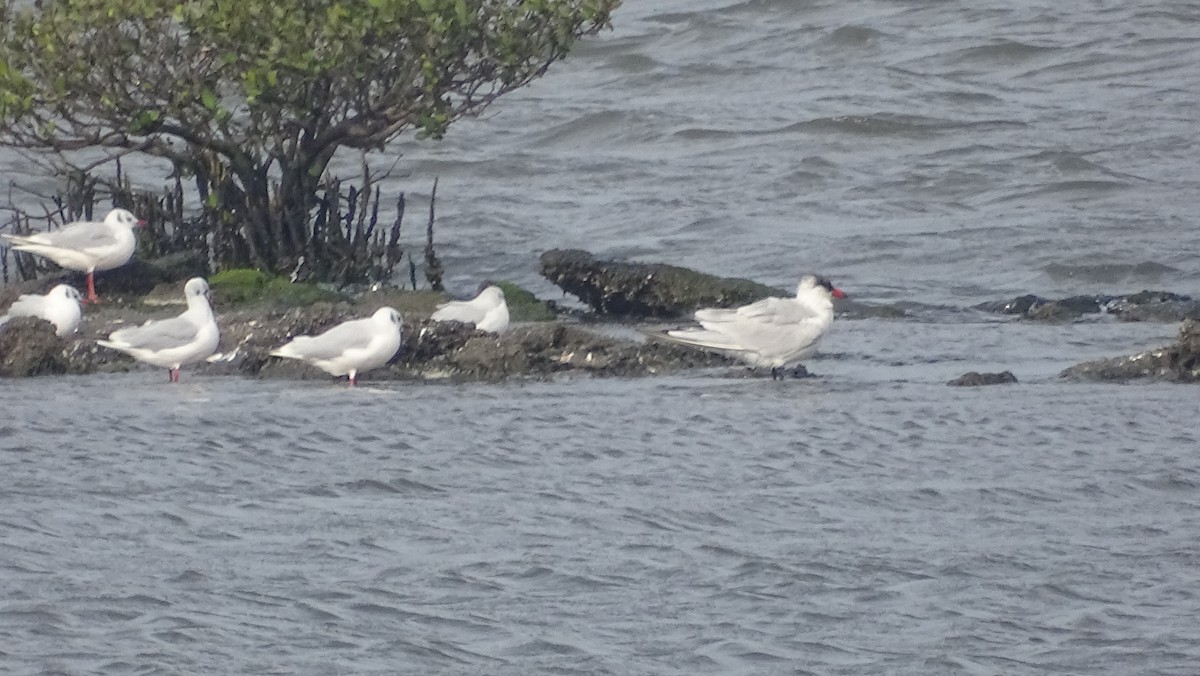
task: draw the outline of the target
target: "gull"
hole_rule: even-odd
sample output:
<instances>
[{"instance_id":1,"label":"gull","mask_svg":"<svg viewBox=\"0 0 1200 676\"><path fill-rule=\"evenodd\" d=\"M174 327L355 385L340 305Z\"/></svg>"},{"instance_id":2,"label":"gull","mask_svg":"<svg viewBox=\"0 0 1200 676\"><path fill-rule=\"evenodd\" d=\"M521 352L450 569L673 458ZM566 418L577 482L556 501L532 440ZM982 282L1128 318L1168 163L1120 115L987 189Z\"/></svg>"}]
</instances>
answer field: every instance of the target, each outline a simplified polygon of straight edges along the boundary
<instances>
[{"instance_id":1,"label":"gull","mask_svg":"<svg viewBox=\"0 0 1200 676\"><path fill-rule=\"evenodd\" d=\"M100 345L123 352L142 362L169 369L169 382L178 383L181 366L205 359L215 351L219 342L219 331L212 309L209 287L205 279L196 276L186 283L184 292L188 307L186 311L174 318L147 321L144 325L113 331L106 340L97 341Z\"/></svg>"},{"instance_id":2,"label":"gull","mask_svg":"<svg viewBox=\"0 0 1200 676\"><path fill-rule=\"evenodd\" d=\"M477 296L470 301L451 301L440 304L430 318L435 321L457 321L465 323L473 323L478 330L493 333L500 333L509 326L509 313L503 291L499 286L484 281Z\"/></svg>"},{"instance_id":3,"label":"gull","mask_svg":"<svg viewBox=\"0 0 1200 676\"><path fill-rule=\"evenodd\" d=\"M346 321L316 336L300 336L270 352L271 356L294 359L306 362L334 376L348 375L350 386L356 385L358 373L381 367L389 362L400 347L403 320L399 312L391 307L384 307L377 310L371 317Z\"/></svg>"},{"instance_id":4,"label":"gull","mask_svg":"<svg viewBox=\"0 0 1200 676\"><path fill-rule=\"evenodd\" d=\"M64 337L75 332L81 320L81 306L82 296L74 287L64 284L54 286L46 295L30 294L23 294L10 306L6 314L0 317L0 327L11 319L22 316L38 317L55 325L57 336Z\"/></svg>"},{"instance_id":5,"label":"gull","mask_svg":"<svg viewBox=\"0 0 1200 676\"><path fill-rule=\"evenodd\" d=\"M94 272L113 269L128 263L135 250L137 241L132 228L145 224L128 210L118 208L110 211L102 222L80 221L67 224L57 230L27 235L4 234L0 236L12 243L13 249L50 259L61 267L87 273L88 302L99 302L94 285Z\"/></svg>"},{"instance_id":6,"label":"gull","mask_svg":"<svg viewBox=\"0 0 1200 676\"><path fill-rule=\"evenodd\" d=\"M823 277L809 274L801 277L795 298L770 297L733 309L700 309L693 314L702 328L671 330L655 336L669 341L737 357L754 367L771 367L772 379L782 378L785 367L795 365L815 352L817 343L831 325L833 318L832 298L845 298L846 294Z\"/></svg>"}]
</instances>

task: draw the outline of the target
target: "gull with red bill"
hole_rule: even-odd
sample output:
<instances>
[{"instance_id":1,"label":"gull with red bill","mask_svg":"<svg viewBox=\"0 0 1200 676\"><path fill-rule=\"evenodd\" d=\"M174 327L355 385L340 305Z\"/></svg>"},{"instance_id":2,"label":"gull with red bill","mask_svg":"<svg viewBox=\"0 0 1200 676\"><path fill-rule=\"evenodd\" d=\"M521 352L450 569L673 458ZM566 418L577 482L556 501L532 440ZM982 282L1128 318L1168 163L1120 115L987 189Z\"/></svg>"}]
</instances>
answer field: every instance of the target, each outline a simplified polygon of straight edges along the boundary
<instances>
[{"instance_id":1,"label":"gull with red bill","mask_svg":"<svg viewBox=\"0 0 1200 676\"><path fill-rule=\"evenodd\" d=\"M668 341L729 355L740 359L754 367L770 367L773 379L781 379L786 368L793 367L816 351L817 344L833 322L833 298L845 298L846 294L823 277L809 274L801 277L795 298L769 297L751 304L732 309L699 309L694 315L701 328L671 330L655 336Z\"/></svg>"},{"instance_id":2,"label":"gull with red bill","mask_svg":"<svg viewBox=\"0 0 1200 676\"><path fill-rule=\"evenodd\" d=\"M56 230L26 235L5 234L0 236L12 243L13 249L50 259L63 268L86 273L88 294L86 302L99 302L94 285L94 272L113 269L126 264L131 258L136 248L136 237L132 229L145 224L128 210L118 208L110 211L102 222L80 221L67 224Z\"/></svg>"}]
</instances>

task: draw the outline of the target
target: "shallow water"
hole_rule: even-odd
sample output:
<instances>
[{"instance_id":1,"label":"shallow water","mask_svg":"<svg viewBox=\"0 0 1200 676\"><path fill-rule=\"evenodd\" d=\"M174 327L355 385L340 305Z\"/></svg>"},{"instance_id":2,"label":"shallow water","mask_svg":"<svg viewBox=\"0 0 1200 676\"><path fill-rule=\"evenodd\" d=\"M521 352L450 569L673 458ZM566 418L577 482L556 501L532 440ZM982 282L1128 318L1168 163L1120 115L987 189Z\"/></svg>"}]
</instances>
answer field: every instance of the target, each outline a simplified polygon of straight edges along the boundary
<instances>
[{"instance_id":1,"label":"shallow water","mask_svg":"<svg viewBox=\"0 0 1200 676\"><path fill-rule=\"evenodd\" d=\"M1194 390L1170 385L1093 386L1058 382L1059 370L1082 359L1132 352L1169 342L1177 327L1094 319L1060 326L1011 321L962 308L1018 294L1126 293L1149 287L1196 294L1195 121L1200 99L1199 12L1186 4L1093 2L1064 8L1023 2L996 10L936 2L874 3L701 0L626 0L612 32L586 44L544 79L434 144L402 143L392 189L410 191L410 224L434 175L439 176L439 250L455 290L471 289L481 276L508 278L557 296L536 274L536 252L561 245L791 286L802 270L820 270L861 301L908 303L910 319L837 321L809 380L773 383L722 370L639 380L568 378L492 385L334 384L185 376L176 388L158 371L0 382L0 671L19 673L444 673L1195 674L1200 655L1196 635L1200 482ZM944 387L965 370L1013 370L1021 385L975 389ZM0 168L19 175L21 160L0 152Z\"/></svg>"}]
</instances>

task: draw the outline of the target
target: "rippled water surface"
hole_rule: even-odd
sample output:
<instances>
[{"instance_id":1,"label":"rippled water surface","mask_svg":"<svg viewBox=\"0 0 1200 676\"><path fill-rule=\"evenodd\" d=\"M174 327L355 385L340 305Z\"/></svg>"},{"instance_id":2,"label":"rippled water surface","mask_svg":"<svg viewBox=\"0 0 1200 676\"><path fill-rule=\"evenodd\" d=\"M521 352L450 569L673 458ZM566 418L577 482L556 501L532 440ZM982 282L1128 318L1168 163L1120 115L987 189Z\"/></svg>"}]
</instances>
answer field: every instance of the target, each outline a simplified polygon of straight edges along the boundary
<instances>
[{"instance_id":1,"label":"rippled water surface","mask_svg":"<svg viewBox=\"0 0 1200 676\"><path fill-rule=\"evenodd\" d=\"M1171 385L1092 386L1059 382L1055 374L1074 361L1148 348L1170 340L1176 326L1095 320L1053 325L1007 321L963 308L1016 294L1126 293L1149 287L1197 294L1196 111L1200 109L1200 11L1188 3L1097 2L974 8L961 3L626 0L613 31L585 44L536 85L504 99L482 119L462 121L441 144L402 142L391 188L408 191L416 214L434 176L440 177L438 243L452 285L468 289L483 275L518 280L549 296L554 290L536 274L536 253L568 245L635 260L663 260L789 287L803 270L822 271L858 299L912 307L908 319L838 321L809 380L775 383L718 371L636 380L571 379L472 386L259 381L189 375L175 388L158 371L0 382L0 673L433 673L1196 674L1199 670L1200 460L1195 390ZM969 391L943 385L966 370L1013 370L1022 384ZM0 169L19 175L23 160L0 153Z\"/></svg>"},{"instance_id":2,"label":"rippled water surface","mask_svg":"<svg viewBox=\"0 0 1200 676\"><path fill-rule=\"evenodd\" d=\"M178 388L138 374L24 381L4 389L0 449L5 466L0 527L4 545L0 653L13 670L64 673L194 672L199 673L1192 673L1200 657L1195 638L1199 471L1194 400L1171 387L1070 385L1053 382L953 393L938 382L868 383L829 364L830 377L782 383L719 377L573 381L469 387L377 385L350 391L336 385L195 378ZM64 401L60 415L46 419L44 397Z\"/></svg>"}]
</instances>

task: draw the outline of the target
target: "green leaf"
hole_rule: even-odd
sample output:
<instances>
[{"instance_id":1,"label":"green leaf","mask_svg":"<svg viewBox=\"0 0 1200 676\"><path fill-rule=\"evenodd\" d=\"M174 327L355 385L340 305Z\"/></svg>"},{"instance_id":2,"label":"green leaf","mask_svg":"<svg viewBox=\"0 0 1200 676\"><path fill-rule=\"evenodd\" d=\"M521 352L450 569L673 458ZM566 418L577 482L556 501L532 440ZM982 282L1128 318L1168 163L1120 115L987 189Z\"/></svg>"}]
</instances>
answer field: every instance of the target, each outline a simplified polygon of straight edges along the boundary
<instances>
[{"instance_id":1,"label":"green leaf","mask_svg":"<svg viewBox=\"0 0 1200 676\"><path fill-rule=\"evenodd\" d=\"M161 115L159 111L151 110L147 110L139 114L133 121L130 128L135 132L142 131L150 127L159 120Z\"/></svg>"}]
</instances>

